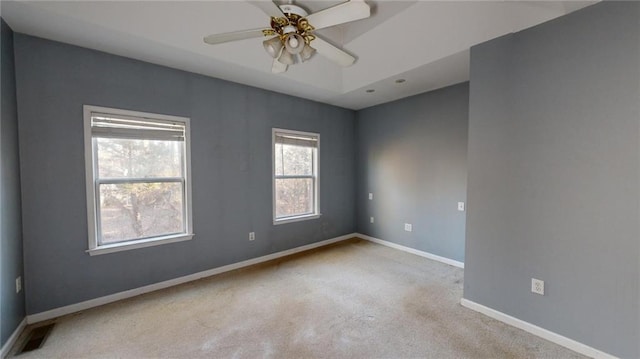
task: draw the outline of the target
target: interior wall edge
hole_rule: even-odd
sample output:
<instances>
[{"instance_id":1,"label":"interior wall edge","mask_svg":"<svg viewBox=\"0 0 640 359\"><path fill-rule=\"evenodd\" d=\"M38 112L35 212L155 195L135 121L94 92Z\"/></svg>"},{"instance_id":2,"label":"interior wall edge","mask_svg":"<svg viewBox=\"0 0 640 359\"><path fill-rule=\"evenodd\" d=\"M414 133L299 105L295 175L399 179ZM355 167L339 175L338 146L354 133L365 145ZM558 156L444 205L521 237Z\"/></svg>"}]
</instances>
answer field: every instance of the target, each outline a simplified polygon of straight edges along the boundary
<instances>
[{"instance_id":1,"label":"interior wall edge","mask_svg":"<svg viewBox=\"0 0 640 359\"><path fill-rule=\"evenodd\" d=\"M21 185L17 104L14 49L14 32L4 20L0 17L1 35L1 59L0 142L0 220L0 345L4 346L26 315L25 306L24 273Z\"/></svg>"}]
</instances>

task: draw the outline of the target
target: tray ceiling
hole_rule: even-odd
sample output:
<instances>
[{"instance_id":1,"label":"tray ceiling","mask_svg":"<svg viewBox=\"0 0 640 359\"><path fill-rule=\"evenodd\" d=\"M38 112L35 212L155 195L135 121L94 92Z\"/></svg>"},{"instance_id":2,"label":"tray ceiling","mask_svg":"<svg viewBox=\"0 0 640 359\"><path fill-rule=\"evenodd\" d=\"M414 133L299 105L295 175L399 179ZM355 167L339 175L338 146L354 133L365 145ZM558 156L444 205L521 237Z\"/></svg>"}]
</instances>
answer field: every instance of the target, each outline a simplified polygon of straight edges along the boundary
<instances>
[{"instance_id":1,"label":"tray ceiling","mask_svg":"<svg viewBox=\"0 0 640 359\"><path fill-rule=\"evenodd\" d=\"M1 1L1 14L14 31L124 56L352 109L363 108L468 80L469 74L469 48L482 42L536 25L592 4L597 1L365 1L373 8L370 18L318 31L324 38L359 58L352 67L342 68L317 55L308 62L291 66L285 74L271 74L271 59L264 51L260 39L251 39L212 46L203 43L202 37L211 34L268 26L268 17L252 4L242 1ZM340 3L340 1L301 1L294 2L312 12ZM407 80L399 85L394 81L400 78ZM376 91L368 94L368 88Z\"/></svg>"}]
</instances>

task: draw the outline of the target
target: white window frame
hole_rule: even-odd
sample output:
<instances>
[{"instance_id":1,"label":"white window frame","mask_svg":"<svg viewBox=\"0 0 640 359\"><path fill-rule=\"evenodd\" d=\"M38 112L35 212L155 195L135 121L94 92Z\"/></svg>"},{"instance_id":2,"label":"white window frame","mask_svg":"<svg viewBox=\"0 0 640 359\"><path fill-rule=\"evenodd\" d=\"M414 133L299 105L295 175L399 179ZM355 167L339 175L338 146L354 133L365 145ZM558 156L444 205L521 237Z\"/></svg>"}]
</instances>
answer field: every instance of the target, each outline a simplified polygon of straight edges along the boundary
<instances>
[{"instance_id":1,"label":"white window frame","mask_svg":"<svg viewBox=\"0 0 640 359\"><path fill-rule=\"evenodd\" d=\"M83 105L84 123L84 134L86 181L88 240L88 248L87 252L91 255L98 255L183 241L193 239L192 220L192 207L190 148L190 118L102 107L89 105ZM159 122L168 121L181 123L185 125L184 142L184 166L183 170L184 176L184 199L184 232L170 235L159 236L108 244L99 244L98 229L97 180L98 182L96 154L92 133L92 117L94 113L137 118Z\"/></svg>"},{"instance_id":2,"label":"white window frame","mask_svg":"<svg viewBox=\"0 0 640 359\"><path fill-rule=\"evenodd\" d=\"M276 225L301 221L315 219L319 218L321 216L320 209L320 134L318 133L307 132L292 130L277 128L272 128L272 198L273 224ZM314 206L313 213L301 215L278 218L276 216L276 178L281 177L276 175L275 146L276 148L276 133L280 133L313 137L317 139L317 144L313 160L313 176L293 176L294 177L307 178L312 177L314 181ZM292 178L292 176L285 176L283 177Z\"/></svg>"}]
</instances>

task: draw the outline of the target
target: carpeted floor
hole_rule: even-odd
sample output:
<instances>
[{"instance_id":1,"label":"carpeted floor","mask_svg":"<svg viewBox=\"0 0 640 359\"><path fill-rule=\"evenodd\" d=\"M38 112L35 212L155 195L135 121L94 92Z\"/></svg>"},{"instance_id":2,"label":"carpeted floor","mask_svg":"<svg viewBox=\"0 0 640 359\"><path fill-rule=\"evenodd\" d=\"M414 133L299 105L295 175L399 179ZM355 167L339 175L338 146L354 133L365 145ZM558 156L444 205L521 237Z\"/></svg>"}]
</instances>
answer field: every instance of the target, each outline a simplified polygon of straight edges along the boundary
<instances>
[{"instance_id":1,"label":"carpeted floor","mask_svg":"<svg viewBox=\"0 0 640 359\"><path fill-rule=\"evenodd\" d=\"M578 354L460 306L462 292L463 270L413 255L361 240L354 239L330 246L155 292L57 319L55 327L41 349L19 355L18 358L141 358L147 357L198 358L429 358L583 358Z\"/></svg>"}]
</instances>

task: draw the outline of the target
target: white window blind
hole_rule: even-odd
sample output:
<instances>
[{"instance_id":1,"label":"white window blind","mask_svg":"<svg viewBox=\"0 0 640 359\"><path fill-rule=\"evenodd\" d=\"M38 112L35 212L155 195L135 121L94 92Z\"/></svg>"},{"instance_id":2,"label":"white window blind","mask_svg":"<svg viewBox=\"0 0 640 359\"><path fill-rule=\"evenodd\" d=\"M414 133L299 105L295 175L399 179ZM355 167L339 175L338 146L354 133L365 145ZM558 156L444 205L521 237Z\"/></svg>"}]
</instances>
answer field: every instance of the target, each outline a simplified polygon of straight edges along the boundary
<instances>
[{"instance_id":1,"label":"white window blind","mask_svg":"<svg viewBox=\"0 0 640 359\"><path fill-rule=\"evenodd\" d=\"M185 124L183 123L143 118L139 118L128 116L116 116L98 113L91 113L92 136L104 138L126 138L137 139L141 138L151 140L180 141L184 141L185 137Z\"/></svg>"},{"instance_id":2,"label":"white window blind","mask_svg":"<svg viewBox=\"0 0 640 359\"><path fill-rule=\"evenodd\" d=\"M283 144L304 147L311 147L316 148L318 144L318 138L314 136L306 136L298 135L283 133L275 132L275 142L278 144Z\"/></svg>"}]
</instances>

